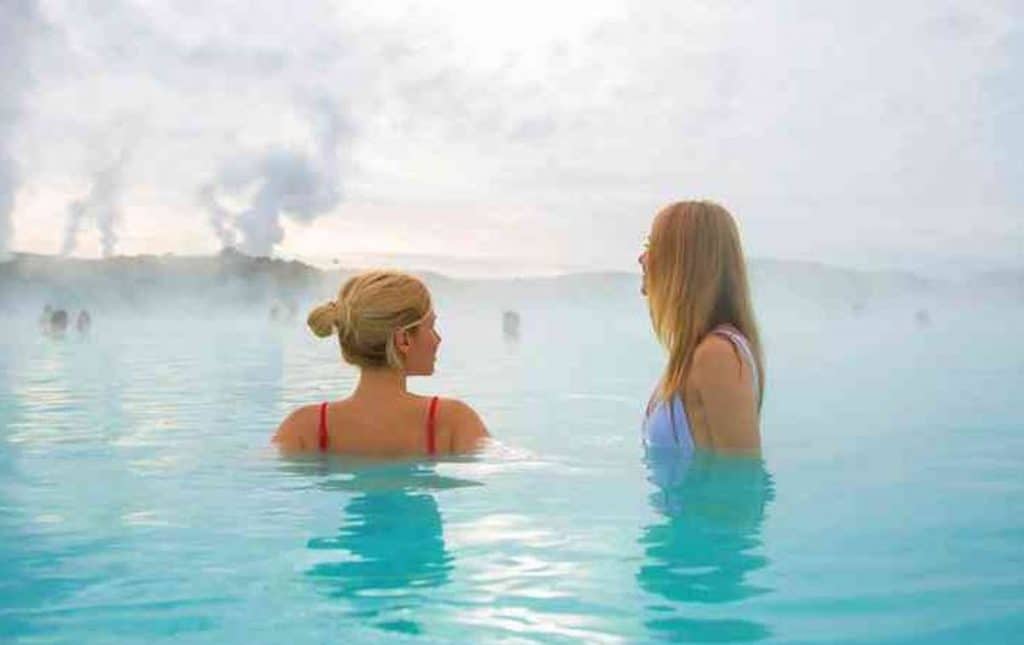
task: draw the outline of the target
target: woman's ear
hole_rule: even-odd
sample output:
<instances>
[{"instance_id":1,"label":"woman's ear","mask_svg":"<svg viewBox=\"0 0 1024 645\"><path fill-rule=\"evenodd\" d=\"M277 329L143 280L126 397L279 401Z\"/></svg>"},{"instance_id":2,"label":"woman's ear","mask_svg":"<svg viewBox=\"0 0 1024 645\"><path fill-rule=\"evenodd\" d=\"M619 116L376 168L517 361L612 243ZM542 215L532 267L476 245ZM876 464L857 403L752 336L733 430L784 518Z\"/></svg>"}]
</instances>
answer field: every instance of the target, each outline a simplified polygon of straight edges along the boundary
<instances>
[{"instance_id":1,"label":"woman's ear","mask_svg":"<svg viewBox=\"0 0 1024 645\"><path fill-rule=\"evenodd\" d=\"M412 339L408 330L402 329L394 331L394 345L398 352L403 355L407 354L412 344Z\"/></svg>"}]
</instances>

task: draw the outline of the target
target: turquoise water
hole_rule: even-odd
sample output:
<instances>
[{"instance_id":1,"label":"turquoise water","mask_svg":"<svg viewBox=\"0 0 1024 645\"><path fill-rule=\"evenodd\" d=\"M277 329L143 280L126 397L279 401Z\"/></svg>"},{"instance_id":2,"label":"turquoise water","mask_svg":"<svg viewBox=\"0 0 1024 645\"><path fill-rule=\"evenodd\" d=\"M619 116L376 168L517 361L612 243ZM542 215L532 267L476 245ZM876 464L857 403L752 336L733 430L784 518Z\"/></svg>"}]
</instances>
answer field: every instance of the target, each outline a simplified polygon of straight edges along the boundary
<instances>
[{"instance_id":1,"label":"turquoise water","mask_svg":"<svg viewBox=\"0 0 1024 645\"><path fill-rule=\"evenodd\" d=\"M266 443L271 431L290 407L346 393L355 373L338 365L336 345L315 339L300 325L270 324L262 315L145 317L97 314L91 338L43 339L30 316L7 318L0 350L0 639L27 642L151 641L171 636L191 642L491 642L642 642L658 640L800 642L1010 642L1024 632L1024 402L1019 394L1024 375L1023 310L1018 306L932 304L930 326L915 325L912 305L879 307L858 315L841 308L766 301L759 306L770 364L763 425L765 462L644 463L637 435L640 415L661 363L635 285L610 280L606 288L533 289L525 285L438 286L439 325L444 338L437 376L411 382L414 390L462 396L478 408L501 443L480 457L439 462L377 465L341 460L280 458ZM514 306L523 318L518 340L501 336L501 310Z\"/></svg>"}]
</instances>

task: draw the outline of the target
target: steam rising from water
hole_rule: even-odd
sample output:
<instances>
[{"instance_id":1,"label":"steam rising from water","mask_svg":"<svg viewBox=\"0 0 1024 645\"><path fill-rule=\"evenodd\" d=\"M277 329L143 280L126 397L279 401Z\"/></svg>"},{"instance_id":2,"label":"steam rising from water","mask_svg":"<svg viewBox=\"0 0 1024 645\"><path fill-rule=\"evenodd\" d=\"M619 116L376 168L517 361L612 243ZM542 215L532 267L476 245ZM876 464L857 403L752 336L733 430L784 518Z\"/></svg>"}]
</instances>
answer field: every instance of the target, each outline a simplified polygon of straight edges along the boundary
<instances>
[{"instance_id":1,"label":"steam rising from water","mask_svg":"<svg viewBox=\"0 0 1024 645\"><path fill-rule=\"evenodd\" d=\"M83 218L90 217L94 220L101 234L101 246L103 258L111 257L116 249L117 239L116 227L121 218L119 200L122 170L127 156L123 149L113 161L100 167L94 174L90 191L86 196L69 204L65 234L60 254L67 257L76 250L80 230Z\"/></svg>"},{"instance_id":2,"label":"steam rising from water","mask_svg":"<svg viewBox=\"0 0 1024 645\"><path fill-rule=\"evenodd\" d=\"M281 146L274 146L253 155L245 155L227 162L214 180L200 187L197 200L208 211L209 221L223 248L234 247L249 255L269 256L284 236L280 218L286 215L299 221L308 222L330 211L340 203L342 196L339 173L338 150L344 131L343 123L335 105L330 100L321 98L315 104L316 147L312 154ZM248 204L239 210L232 210L221 201L223 197L244 195L249 195Z\"/></svg>"}]
</instances>

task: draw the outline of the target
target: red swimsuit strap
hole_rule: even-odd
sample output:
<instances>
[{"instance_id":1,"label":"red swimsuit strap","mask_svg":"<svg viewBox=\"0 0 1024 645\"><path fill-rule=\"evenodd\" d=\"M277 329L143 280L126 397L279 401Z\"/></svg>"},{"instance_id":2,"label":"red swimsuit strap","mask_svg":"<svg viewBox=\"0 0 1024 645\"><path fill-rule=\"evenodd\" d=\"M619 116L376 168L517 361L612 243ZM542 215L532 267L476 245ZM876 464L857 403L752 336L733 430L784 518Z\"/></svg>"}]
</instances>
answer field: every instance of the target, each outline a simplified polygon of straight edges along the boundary
<instances>
[{"instance_id":1,"label":"red swimsuit strap","mask_svg":"<svg viewBox=\"0 0 1024 645\"><path fill-rule=\"evenodd\" d=\"M328 447L328 438L326 416L328 402L324 401L320 406L319 416L318 439L319 450L322 452L326 452Z\"/></svg>"},{"instance_id":2,"label":"red swimsuit strap","mask_svg":"<svg viewBox=\"0 0 1024 645\"><path fill-rule=\"evenodd\" d=\"M436 412L439 398L435 396L431 399L429 407L426 431L427 435L427 449L428 455L432 456L436 455Z\"/></svg>"}]
</instances>

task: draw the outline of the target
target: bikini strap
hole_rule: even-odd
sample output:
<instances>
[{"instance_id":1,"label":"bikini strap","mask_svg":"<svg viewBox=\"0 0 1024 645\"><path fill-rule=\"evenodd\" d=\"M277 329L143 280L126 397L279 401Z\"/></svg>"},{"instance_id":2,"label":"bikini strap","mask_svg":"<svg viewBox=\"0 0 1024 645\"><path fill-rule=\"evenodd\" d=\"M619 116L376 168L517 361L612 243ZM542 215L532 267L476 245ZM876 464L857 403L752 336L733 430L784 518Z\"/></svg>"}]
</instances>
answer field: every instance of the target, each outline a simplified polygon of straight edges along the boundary
<instances>
[{"instance_id":1,"label":"bikini strap","mask_svg":"<svg viewBox=\"0 0 1024 645\"><path fill-rule=\"evenodd\" d=\"M713 329L711 333L727 338L740 352L751 370L752 376L752 383L755 394L755 399L759 400L760 390L758 365L755 357L746 338L731 326L727 325L721 325Z\"/></svg>"},{"instance_id":2,"label":"bikini strap","mask_svg":"<svg viewBox=\"0 0 1024 645\"><path fill-rule=\"evenodd\" d=\"M438 402L438 397L431 397L429 406L426 431L427 449L428 455L432 456L436 455L436 413Z\"/></svg>"},{"instance_id":3,"label":"bikini strap","mask_svg":"<svg viewBox=\"0 0 1024 645\"><path fill-rule=\"evenodd\" d=\"M322 452L326 452L328 448L328 438L326 417L328 402L326 401L320 405L319 415L318 440L319 450Z\"/></svg>"}]
</instances>

